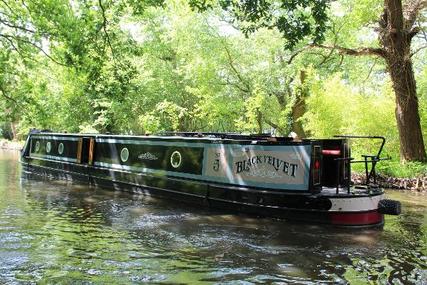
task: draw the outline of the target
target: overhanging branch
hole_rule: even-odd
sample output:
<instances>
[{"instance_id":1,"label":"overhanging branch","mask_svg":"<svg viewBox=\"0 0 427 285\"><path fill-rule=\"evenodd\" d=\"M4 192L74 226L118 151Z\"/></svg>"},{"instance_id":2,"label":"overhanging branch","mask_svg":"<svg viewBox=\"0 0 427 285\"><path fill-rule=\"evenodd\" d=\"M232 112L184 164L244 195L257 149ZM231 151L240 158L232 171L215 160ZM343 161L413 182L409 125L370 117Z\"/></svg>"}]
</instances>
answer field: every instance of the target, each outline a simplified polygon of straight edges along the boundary
<instances>
[{"instance_id":1,"label":"overhanging branch","mask_svg":"<svg viewBox=\"0 0 427 285\"><path fill-rule=\"evenodd\" d=\"M353 56L377 56L385 58L386 57L386 53L383 49L379 48L369 48L369 47L354 49L343 47L335 45L336 46L330 46L319 44L311 44L310 47L313 48L319 48L337 51L340 54L348 55Z\"/></svg>"},{"instance_id":2,"label":"overhanging branch","mask_svg":"<svg viewBox=\"0 0 427 285\"><path fill-rule=\"evenodd\" d=\"M18 51L18 50L13 44L13 40L27 44L32 46L39 50L41 52L48 58L55 63L62 66L69 66L65 64L58 61L51 56L42 48L36 44L27 39L21 38L21 37L3 34L0 34L0 37L2 37L9 41L16 51Z\"/></svg>"},{"instance_id":3,"label":"overhanging branch","mask_svg":"<svg viewBox=\"0 0 427 285\"><path fill-rule=\"evenodd\" d=\"M228 59L228 63L230 67L236 76L237 78L245 87L244 89L248 91L245 92L250 92L251 88L247 81L245 80L244 79L235 66L232 58L231 53L226 44L224 42L223 46L226 53Z\"/></svg>"},{"instance_id":4,"label":"overhanging branch","mask_svg":"<svg viewBox=\"0 0 427 285\"><path fill-rule=\"evenodd\" d=\"M25 27L16 25L4 19L0 18L0 23L8 27L19 30L30 33L34 34L36 32L33 30L29 29Z\"/></svg>"},{"instance_id":5,"label":"overhanging branch","mask_svg":"<svg viewBox=\"0 0 427 285\"><path fill-rule=\"evenodd\" d=\"M112 46L109 34L107 30L107 22L108 24L107 18L105 13L106 11L103 5L102 4L102 0L98 0L99 5L101 10L103 21L102 25L103 27L104 32L106 37L107 42L112 54L113 58L114 59L115 59L115 55L114 50Z\"/></svg>"},{"instance_id":6,"label":"overhanging branch","mask_svg":"<svg viewBox=\"0 0 427 285\"><path fill-rule=\"evenodd\" d=\"M341 55L360 56L378 56L384 58L387 56L386 51L380 48L369 48L369 47L354 49L343 47L336 45L330 46L319 44L311 44L309 45L304 47L292 54L288 61L288 64L291 64L295 57L299 55L301 53L307 50L315 48L323 49L331 51L328 56L328 57L332 55L332 53L336 51L337 53Z\"/></svg>"},{"instance_id":7,"label":"overhanging branch","mask_svg":"<svg viewBox=\"0 0 427 285\"><path fill-rule=\"evenodd\" d=\"M410 57L414 56L415 54L424 49L427 48L427 45L423 46L422 46L418 48L414 51L411 53Z\"/></svg>"},{"instance_id":8,"label":"overhanging branch","mask_svg":"<svg viewBox=\"0 0 427 285\"><path fill-rule=\"evenodd\" d=\"M404 7L403 11L405 20L405 27L407 30L411 30L418 16L421 12L422 10L427 8L427 0L417 0L413 1L407 1L407 2Z\"/></svg>"},{"instance_id":9,"label":"overhanging branch","mask_svg":"<svg viewBox=\"0 0 427 285\"><path fill-rule=\"evenodd\" d=\"M19 105L19 103L15 99L8 95L7 94L3 87L3 86L0 85L0 92L4 98L5 98L10 101L12 101L15 105Z\"/></svg>"}]
</instances>

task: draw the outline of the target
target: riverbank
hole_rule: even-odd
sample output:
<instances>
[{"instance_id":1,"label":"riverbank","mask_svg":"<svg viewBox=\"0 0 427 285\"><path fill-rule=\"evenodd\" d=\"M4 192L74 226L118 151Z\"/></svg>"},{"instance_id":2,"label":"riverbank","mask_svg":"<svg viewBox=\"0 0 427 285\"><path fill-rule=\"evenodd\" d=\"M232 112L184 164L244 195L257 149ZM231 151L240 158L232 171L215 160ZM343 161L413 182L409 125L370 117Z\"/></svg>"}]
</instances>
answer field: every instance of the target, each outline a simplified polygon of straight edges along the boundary
<instances>
[{"instance_id":1,"label":"riverbank","mask_svg":"<svg viewBox=\"0 0 427 285\"><path fill-rule=\"evenodd\" d=\"M18 141L11 141L3 139L1 139L0 142L0 149L15 150L20 150L23 148L24 142Z\"/></svg>"},{"instance_id":2,"label":"riverbank","mask_svg":"<svg viewBox=\"0 0 427 285\"><path fill-rule=\"evenodd\" d=\"M408 190L422 192L427 192L427 175L424 175L417 177L410 178L406 177L394 177L386 176L378 173L377 178L377 182L380 187L388 189L404 190ZM352 181L356 184L361 184L365 183L365 174L357 173L352 173Z\"/></svg>"}]
</instances>

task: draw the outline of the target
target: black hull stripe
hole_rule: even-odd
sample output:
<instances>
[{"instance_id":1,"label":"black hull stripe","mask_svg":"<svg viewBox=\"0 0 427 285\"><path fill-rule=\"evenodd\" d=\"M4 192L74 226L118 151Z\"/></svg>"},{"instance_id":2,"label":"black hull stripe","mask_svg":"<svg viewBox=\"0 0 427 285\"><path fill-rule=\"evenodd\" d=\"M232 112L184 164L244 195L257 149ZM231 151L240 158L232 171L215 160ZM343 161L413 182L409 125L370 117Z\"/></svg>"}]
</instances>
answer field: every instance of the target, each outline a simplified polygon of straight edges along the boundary
<instances>
[{"instance_id":1,"label":"black hull stripe","mask_svg":"<svg viewBox=\"0 0 427 285\"><path fill-rule=\"evenodd\" d=\"M220 202L253 207L275 210L279 210L322 213L343 214L366 213L374 212L377 210L367 210L355 212L356 211L327 211L315 209L302 209L269 205L263 205L244 202L222 199L215 197L208 196L210 194L204 195L199 195L187 192L157 187L149 185L143 185L131 182L111 179L108 179L100 176L92 175L88 175L83 173L60 169L43 166L34 165L26 164L26 166L46 170L52 173L60 173L72 175L80 177L86 177L85 181L96 180L101 180L111 184L112 183L117 183L130 186L139 188L154 189L154 190L188 196L192 196L216 201ZM359 198L359 196L342 196L337 198L347 199L352 198ZM221 187L215 186L213 187L208 184L202 183L210 188L208 189L219 188ZM256 190L252 193L263 194L269 191L256 191ZM227 190L236 191L246 191L243 189L233 189L227 188ZM283 193L275 193L278 194L282 194L280 196L287 195ZM272 194L276 192L270 192L267 194ZM165 178L165 180L169 180L169 178ZM31 170L28 172L32 172Z\"/></svg>"}]
</instances>

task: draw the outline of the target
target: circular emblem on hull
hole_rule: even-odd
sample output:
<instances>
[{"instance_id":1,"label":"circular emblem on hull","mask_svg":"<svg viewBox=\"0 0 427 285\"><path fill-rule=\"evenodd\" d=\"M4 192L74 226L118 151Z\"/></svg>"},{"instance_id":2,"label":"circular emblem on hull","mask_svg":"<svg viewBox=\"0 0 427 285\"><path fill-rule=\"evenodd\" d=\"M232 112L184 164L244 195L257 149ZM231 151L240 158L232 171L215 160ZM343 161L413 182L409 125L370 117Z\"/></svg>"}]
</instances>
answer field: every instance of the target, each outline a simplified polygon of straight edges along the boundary
<instances>
[{"instance_id":1,"label":"circular emblem on hull","mask_svg":"<svg viewBox=\"0 0 427 285\"><path fill-rule=\"evenodd\" d=\"M170 162L173 168L177 168L181 165L182 159L181 155L179 151L175 151L171 154L170 161Z\"/></svg>"},{"instance_id":2,"label":"circular emblem on hull","mask_svg":"<svg viewBox=\"0 0 427 285\"><path fill-rule=\"evenodd\" d=\"M64 144L62 143L60 143L58 147L58 152L60 155L63 154L64 150Z\"/></svg>"},{"instance_id":3,"label":"circular emblem on hull","mask_svg":"<svg viewBox=\"0 0 427 285\"><path fill-rule=\"evenodd\" d=\"M40 148L40 142L38 141L36 141L35 146L35 152L39 152Z\"/></svg>"},{"instance_id":4,"label":"circular emblem on hull","mask_svg":"<svg viewBox=\"0 0 427 285\"><path fill-rule=\"evenodd\" d=\"M49 153L50 153L51 149L51 142L47 142L46 145L46 152Z\"/></svg>"},{"instance_id":5,"label":"circular emblem on hull","mask_svg":"<svg viewBox=\"0 0 427 285\"><path fill-rule=\"evenodd\" d=\"M122 161L122 162L126 162L128 160L129 156L129 150L126 148L124 148L121 150L120 157Z\"/></svg>"}]
</instances>

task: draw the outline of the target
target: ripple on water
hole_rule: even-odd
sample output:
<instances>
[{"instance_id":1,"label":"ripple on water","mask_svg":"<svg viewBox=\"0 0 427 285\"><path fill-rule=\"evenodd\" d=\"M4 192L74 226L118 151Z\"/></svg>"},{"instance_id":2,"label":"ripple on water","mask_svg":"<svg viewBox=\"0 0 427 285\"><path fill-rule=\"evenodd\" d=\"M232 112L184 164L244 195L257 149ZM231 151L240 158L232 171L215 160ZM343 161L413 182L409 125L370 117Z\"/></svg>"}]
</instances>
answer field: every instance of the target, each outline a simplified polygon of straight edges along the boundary
<instances>
[{"instance_id":1,"label":"ripple on water","mask_svg":"<svg viewBox=\"0 0 427 285\"><path fill-rule=\"evenodd\" d=\"M0 251L0 277L5 276L3 275L8 275L9 272L14 271L23 267L24 267L29 260L29 256L26 252L16 251L6 251L2 248Z\"/></svg>"}]
</instances>

